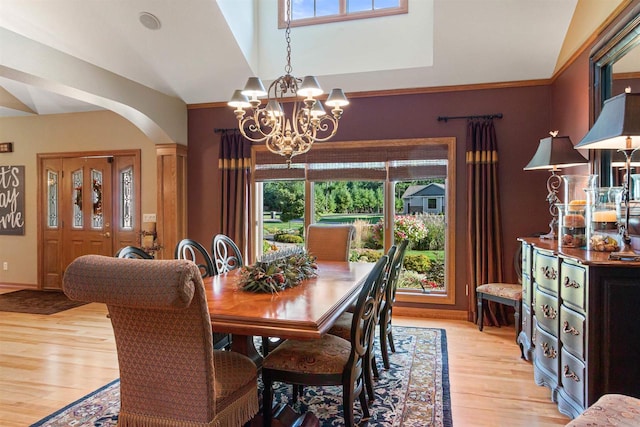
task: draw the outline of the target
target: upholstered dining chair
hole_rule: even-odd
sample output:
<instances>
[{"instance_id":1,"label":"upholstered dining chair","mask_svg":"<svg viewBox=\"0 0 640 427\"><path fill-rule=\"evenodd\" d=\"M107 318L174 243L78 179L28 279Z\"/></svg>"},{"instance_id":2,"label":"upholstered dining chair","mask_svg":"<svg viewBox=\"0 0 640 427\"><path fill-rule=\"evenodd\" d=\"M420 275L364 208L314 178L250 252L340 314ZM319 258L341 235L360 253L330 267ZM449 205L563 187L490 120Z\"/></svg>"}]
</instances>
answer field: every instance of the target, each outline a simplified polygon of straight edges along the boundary
<instances>
[{"instance_id":1,"label":"upholstered dining chair","mask_svg":"<svg viewBox=\"0 0 640 427\"><path fill-rule=\"evenodd\" d=\"M522 327L520 319L522 302L522 247L520 244L514 256L514 267L518 277L518 283L488 283L476 287L477 309L477 322L479 330L482 331L484 324L484 308L489 301L508 306L513 307L514 311L515 333L516 342Z\"/></svg>"},{"instance_id":2,"label":"upholstered dining chair","mask_svg":"<svg viewBox=\"0 0 640 427\"><path fill-rule=\"evenodd\" d=\"M240 250L233 240L229 237L223 234L216 234L212 241L212 254L215 266L219 274L225 273L232 270L242 267L244 264L242 255Z\"/></svg>"},{"instance_id":3,"label":"upholstered dining chair","mask_svg":"<svg viewBox=\"0 0 640 427\"><path fill-rule=\"evenodd\" d=\"M63 290L71 300L105 303L109 312L115 337L120 375L120 394L121 404L118 422L119 427L146 426L218 426L241 427L259 411L256 364L240 353L213 350L211 323L201 274L196 265L188 260L160 260L152 262L135 259L121 259L96 255L85 255L76 259L68 266L63 279Z\"/></svg>"},{"instance_id":4,"label":"upholstered dining chair","mask_svg":"<svg viewBox=\"0 0 640 427\"><path fill-rule=\"evenodd\" d=\"M371 333L369 348L365 360L364 374L365 378L365 384L369 401L373 402L375 398L373 378L379 378L379 374L376 363L373 348L375 333ZM379 324L381 309L381 304L389 282L390 271L397 248L394 244L386 254L388 259L383 274L383 279L382 284L375 295L375 302L376 306L375 317L375 325ZM339 336L347 340L351 340L351 326L353 322L353 316L354 308L340 315L328 333Z\"/></svg>"},{"instance_id":5,"label":"upholstered dining chair","mask_svg":"<svg viewBox=\"0 0 640 427\"><path fill-rule=\"evenodd\" d=\"M154 259L154 257L142 249L138 247L134 246L125 246L118 251L115 255L116 258L140 259Z\"/></svg>"},{"instance_id":6,"label":"upholstered dining chair","mask_svg":"<svg viewBox=\"0 0 640 427\"><path fill-rule=\"evenodd\" d=\"M320 261L348 261L350 248L351 243L355 234L355 227L351 224L309 224L305 238L306 250Z\"/></svg>"},{"instance_id":7,"label":"upholstered dining chair","mask_svg":"<svg viewBox=\"0 0 640 427\"><path fill-rule=\"evenodd\" d=\"M354 426L354 401L359 399L364 418L369 418L369 412L364 385L364 363L375 327L375 296L383 282L384 270L388 259L385 254L375 265L365 280L358 296L356 309L353 316L351 340L349 341L335 335L327 334L316 340L286 340L264 358L262 366L263 394L263 418L267 427L271 426L273 392L272 383L276 381L302 386L342 385L343 411L346 427Z\"/></svg>"},{"instance_id":8,"label":"upholstered dining chair","mask_svg":"<svg viewBox=\"0 0 640 427\"><path fill-rule=\"evenodd\" d=\"M391 262L391 265L389 273L388 282L381 306L381 311L379 325L380 349L385 369L390 369L389 355L388 350L395 353L395 344L393 340L392 317L393 308L395 301L398 281L401 273L407 248L409 241L405 238L399 245L394 258Z\"/></svg>"},{"instance_id":9,"label":"upholstered dining chair","mask_svg":"<svg viewBox=\"0 0 640 427\"><path fill-rule=\"evenodd\" d=\"M192 239L185 238L177 244L174 253L174 259L186 259L195 263L198 267L203 278L217 275L217 270L209 253L200 243Z\"/></svg>"}]
</instances>

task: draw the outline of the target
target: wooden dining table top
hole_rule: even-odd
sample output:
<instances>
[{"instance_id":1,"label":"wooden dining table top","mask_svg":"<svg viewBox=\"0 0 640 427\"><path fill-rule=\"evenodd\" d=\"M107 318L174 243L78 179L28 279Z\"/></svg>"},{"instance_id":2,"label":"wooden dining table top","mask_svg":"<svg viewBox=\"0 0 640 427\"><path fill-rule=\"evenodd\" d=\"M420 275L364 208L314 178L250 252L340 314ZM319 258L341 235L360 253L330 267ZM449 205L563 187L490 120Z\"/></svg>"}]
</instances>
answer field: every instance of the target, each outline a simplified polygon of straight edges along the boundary
<instances>
[{"instance_id":1,"label":"wooden dining table top","mask_svg":"<svg viewBox=\"0 0 640 427\"><path fill-rule=\"evenodd\" d=\"M240 275L238 270L204 279L205 290L213 331L241 335L265 336L298 339L317 339L327 332L338 318L356 298L364 280L373 267L375 263L362 263L318 261L317 277L306 280L299 285L274 294L243 291L238 286Z\"/></svg>"}]
</instances>

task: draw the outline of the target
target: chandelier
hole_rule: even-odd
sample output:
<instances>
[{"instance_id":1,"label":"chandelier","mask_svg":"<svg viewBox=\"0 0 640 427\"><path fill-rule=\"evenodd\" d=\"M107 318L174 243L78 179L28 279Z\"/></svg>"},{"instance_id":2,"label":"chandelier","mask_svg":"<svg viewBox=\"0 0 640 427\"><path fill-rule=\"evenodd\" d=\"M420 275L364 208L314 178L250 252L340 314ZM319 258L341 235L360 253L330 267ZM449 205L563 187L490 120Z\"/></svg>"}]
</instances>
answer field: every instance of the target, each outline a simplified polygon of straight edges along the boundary
<instances>
[{"instance_id":1,"label":"chandelier","mask_svg":"<svg viewBox=\"0 0 640 427\"><path fill-rule=\"evenodd\" d=\"M236 90L227 105L235 108L234 112L242 135L253 142L265 142L266 146L271 152L284 156L289 167L292 157L308 152L315 141L327 141L336 134L343 111L342 107L350 103L341 89L332 89L325 102L326 107L331 107L331 114L327 114L321 102L316 98L324 93L315 77L310 75L300 79L292 75L290 26L291 14L291 0L287 0L286 9L286 27L285 36L287 47L287 62L284 75L274 80L266 91L260 78L250 76L243 90ZM286 98L292 99L291 105L284 109L284 102ZM262 105L261 97L267 96L266 104Z\"/></svg>"}]
</instances>

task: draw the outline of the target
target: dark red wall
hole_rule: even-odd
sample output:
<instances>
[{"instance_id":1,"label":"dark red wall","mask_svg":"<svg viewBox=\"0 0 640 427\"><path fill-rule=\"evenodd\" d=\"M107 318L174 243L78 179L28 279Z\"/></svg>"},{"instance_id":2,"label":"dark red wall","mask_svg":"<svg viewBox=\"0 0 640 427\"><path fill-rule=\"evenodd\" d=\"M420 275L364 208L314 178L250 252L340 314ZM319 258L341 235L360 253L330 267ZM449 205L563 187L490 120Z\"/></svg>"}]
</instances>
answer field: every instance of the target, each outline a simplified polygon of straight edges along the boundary
<instances>
[{"instance_id":1,"label":"dark red wall","mask_svg":"<svg viewBox=\"0 0 640 427\"><path fill-rule=\"evenodd\" d=\"M457 138L456 215L455 222L456 256L456 303L454 308L463 310L467 308L466 286L466 179L465 148L466 120L439 122L436 117L503 113L503 118L495 121L499 150L499 170L505 253L506 276L508 280L516 280L511 257L515 250L518 236L527 236L537 232L547 232L549 219L546 191L547 171L522 171L534 153L540 139L548 136L550 120L551 89L548 85L527 87L381 97L353 98L341 121L339 132L334 139L344 141L453 136ZM219 201L217 159L220 136L213 129L236 127L234 116L230 108L193 109L189 111L188 170L189 194L189 212L188 217L189 237L206 242L219 230Z\"/></svg>"}]
</instances>

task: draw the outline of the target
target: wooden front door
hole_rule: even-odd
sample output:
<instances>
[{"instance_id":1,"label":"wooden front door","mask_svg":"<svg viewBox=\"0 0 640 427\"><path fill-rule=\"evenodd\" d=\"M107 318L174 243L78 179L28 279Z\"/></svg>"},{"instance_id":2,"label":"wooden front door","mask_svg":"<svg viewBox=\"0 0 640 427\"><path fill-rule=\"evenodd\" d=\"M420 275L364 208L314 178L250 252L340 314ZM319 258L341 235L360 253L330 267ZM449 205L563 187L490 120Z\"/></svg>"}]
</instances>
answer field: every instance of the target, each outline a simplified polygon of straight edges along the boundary
<instances>
[{"instance_id":1,"label":"wooden front door","mask_svg":"<svg viewBox=\"0 0 640 427\"><path fill-rule=\"evenodd\" d=\"M39 288L50 289L62 289L62 276L68 264L81 255L94 254L113 256L117 248L126 245L139 245L140 220L139 215L139 153L131 155L98 155L79 157L49 157L43 154L39 167L40 220L39 229Z\"/></svg>"},{"instance_id":2,"label":"wooden front door","mask_svg":"<svg viewBox=\"0 0 640 427\"><path fill-rule=\"evenodd\" d=\"M111 187L111 172L112 158L102 158L75 158L63 160L63 174L62 197L63 203L60 210L63 223L62 236L63 251L62 266L64 270L68 264L81 255L94 254L113 256L112 230L112 215L111 202L113 198Z\"/></svg>"}]
</instances>

